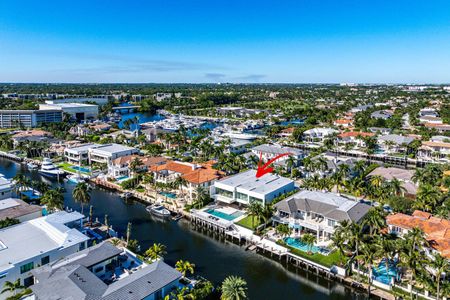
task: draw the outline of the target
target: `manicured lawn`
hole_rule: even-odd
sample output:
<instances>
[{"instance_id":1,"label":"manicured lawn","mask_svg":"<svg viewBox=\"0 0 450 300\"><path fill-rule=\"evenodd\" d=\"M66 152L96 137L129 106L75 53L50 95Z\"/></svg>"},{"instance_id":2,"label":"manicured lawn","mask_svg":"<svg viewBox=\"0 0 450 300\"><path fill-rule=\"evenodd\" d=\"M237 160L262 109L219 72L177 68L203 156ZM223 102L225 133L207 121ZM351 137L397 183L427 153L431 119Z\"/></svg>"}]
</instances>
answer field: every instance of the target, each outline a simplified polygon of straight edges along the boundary
<instances>
[{"instance_id":1,"label":"manicured lawn","mask_svg":"<svg viewBox=\"0 0 450 300\"><path fill-rule=\"evenodd\" d=\"M278 241L277 244L279 244L289 249L291 253L322 265L326 267L331 267L334 265L339 265L341 261L345 261L345 257L342 256L338 251L334 251L328 255L323 255L319 253L317 253L309 254L301 250L292 247L287 245L282 241Z\"/></svg>"},{"instance_id":2,"label":"manicured lawn","mask_svg":"<svg viewBox=\"0 0 450 300\"><path fill-rule=\"evenodd\" d=\"M253 216L248 216L244 218L243 219L236 223L237 224L243 227L253 230L261 224L262 223L258 222L258 218ZM253 222L253 226L252 227L252 222ZM253 218L253 221L252 220Z\"/></svg>"},{"instance_id":3,"label":"manicured lawn","mask_svg":"<svg viewBox=\"0 0 450 300\"><path fill-rule=\"evenodd\" d=\"M63 163L58 164L59 167L66 171L70 173L77 173L78 171L72 168L73 166L72 164L65 162L61 162ZM81 173L86 174L90 174L89 173L81 171L80 172Z\"/></svg>"}]
</instances>

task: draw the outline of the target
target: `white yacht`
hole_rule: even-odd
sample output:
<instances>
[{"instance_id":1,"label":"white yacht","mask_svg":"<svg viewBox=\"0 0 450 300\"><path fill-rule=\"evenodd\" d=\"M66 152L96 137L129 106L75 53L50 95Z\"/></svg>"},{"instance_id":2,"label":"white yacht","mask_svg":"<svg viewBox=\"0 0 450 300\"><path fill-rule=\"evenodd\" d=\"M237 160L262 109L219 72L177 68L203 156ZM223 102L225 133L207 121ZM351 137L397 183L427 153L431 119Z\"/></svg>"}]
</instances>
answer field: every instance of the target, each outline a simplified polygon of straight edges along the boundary
<instances>
[{"instance_id":1,"label":"white yacht","mask_svg":"<svg viewBox=\"0 0 450 300\"><path fill-rule=\"evenodd\" d=\"M48 158L44 158L41 167L38 172L42 175L47 177L54 178L61 177L65 174L63 170L61 170L53 164L52 160Z\"/></svg>"}]
</instances>

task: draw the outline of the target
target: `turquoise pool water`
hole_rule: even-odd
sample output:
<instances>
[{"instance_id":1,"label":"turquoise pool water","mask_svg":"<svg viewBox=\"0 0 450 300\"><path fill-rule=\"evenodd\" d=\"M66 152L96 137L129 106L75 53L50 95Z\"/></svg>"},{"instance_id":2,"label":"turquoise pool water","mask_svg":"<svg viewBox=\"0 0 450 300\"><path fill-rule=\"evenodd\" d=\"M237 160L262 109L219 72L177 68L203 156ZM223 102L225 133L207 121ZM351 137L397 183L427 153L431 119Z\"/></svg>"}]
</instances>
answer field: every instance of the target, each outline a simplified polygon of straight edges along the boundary
<instances>
[{"instance_id":1,"label":"turquoise pool water","mask_svg":"<svg viewBox=\"0 0 450 300\"><path fill-rule=\"evenodd\" d=\"M174 199L176 198L176 194L167 192L159 192L159 194L165 196L169 198Z\"/></svg>"},{"instance_id":2,"label":"turquoise pool water","mask_svg":"<svg viewBox=\"0 0 450 300\"><path fill-rule=\"evenodd\" d=\"M230 221L231 221L237 218L238 217L243 215L243 213L239 211L232 214L227 214L218 210L210 209L206 211L206 212L217 217Z\"/></svg>"},{"instance_id":3,"label":"turquoise pool water","mask_svg":"<svg viewBox=\"0 0 450 300\"><path fill-rule=\"evenodd\" d=\"M325 250L321 248L316 246L311 246L313 247L309 248L308 245L304 243L298 238L297 238L288 237L283 240L286 242L287 246L288 245L299 250L306 252L310 251L314 253L319 253L324 254Z\"/></svg>"},{"instance_id":4,"label":"turquoise pool water","mask_svg":"<svg viewBox=\"0 0 450 300\"><path fill-rule=\"evenodd\" d=\"M115 178L119 181L123 181L129 179L129 176L122 176Z\"/></svg>"},{"instance_id":5,"label":"turquoise pool water","mask_svg":"<svg viewBox=\"0 0 450 300\"><path fill-rule=\"evenodd\" d=\"M385 284L388 285L391 283L392 278L396 279L398 278L397 265L397 261L395 260L390 260L386 269L386 259L382 259L382 260L377 267L373 267L372 269L372 273L373 279Z\"/></svg>"},{"instance_id":6,"label":"turquoise pool water","mask_svg":"<svg viewBox=\"0 0 450 300\"><path fill-rule=\"evenodd\" d=\"M72 166L71 168L76 171L78 171L86 173L90 173L92 171L88 168L86 168L78 166Z\"/></svg>"}]
</instances>

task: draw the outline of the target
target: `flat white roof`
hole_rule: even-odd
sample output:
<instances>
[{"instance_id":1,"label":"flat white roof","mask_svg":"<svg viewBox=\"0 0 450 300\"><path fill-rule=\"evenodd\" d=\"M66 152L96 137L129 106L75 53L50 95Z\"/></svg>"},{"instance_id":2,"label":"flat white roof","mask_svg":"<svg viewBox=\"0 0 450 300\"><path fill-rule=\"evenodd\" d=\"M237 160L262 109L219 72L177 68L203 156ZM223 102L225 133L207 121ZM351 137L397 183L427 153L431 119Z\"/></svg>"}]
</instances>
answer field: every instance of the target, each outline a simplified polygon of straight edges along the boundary
<instances>
[{"instance_id":1,"label":"flat white roof","mask_svg":"<svg viewBox=\"0 0 450 300\"><path fill-rule=\"evenodd\" d=\"M108 154L112 154L125 151L133 150L137 150L136 148L132 147L125 146L118 144L106 144L108 145L101 146L92 150L92 152Z\"/></svg>"},{"instance_id":2,"label":"flat white roof","mask_svg":"<svg viewBox=\"0 0 450 300\"><path fill-rule=\"evenodd\" d=\"M216 182L230 187L242 190L249 191L265 195L278 190L292 183L293 180L270 173L271 174L266 174L259 178L256 178L256 170L250 170L225 178Z\"/></svg>"},{"instance_id":3,"label":"flat white roof","mask_svg":"<svg viewBox=\"0 0 450 300\"><path fill-rule=\"evenodd\" d=\"M89 107L98 107L98 105L94 104L76 103L57 103L55 104L47 104L45 105L51 106L65 108L72 108Z\"/></svg>"},{"instance_id":4,"label":"flat white roof","mask_svg":"<svg viewBox=\"0 0 450 300\"><path fill-rule=\"evenodd\" d=\"M20 203L15 199L11 198L7 198L7 199L0 200L0 211L6 209L14 207L20 206Z\"/></svg>"},{"instance_id":5,"label":"flat white roof","mask_svg":"<svg viewBox=\"0 0 450 300\"><path fill-rule=\"evenodd\" d=\"M55 216L51 215L35 219L5 228L0 230L0 243L5 246L0 248L0 272L14 267L21 262L34 257L43 255L59 248L66 248L88 240L89 238L75 229L71 229L64 225L68 221L78 220L81 214L77 213L68 213L64 211L57 213Z\"/></svg>"},{"instance_id":6,"label":"flat white roof","mask_svg":"<svg viewBox=\"0 0 450 300\"><path fill-rule=\"evenodd\" d=\"M72 152L76 153L85 152L89 150L90 149L100 147L102 146L100 144L96 144L90 143L89 144L85 144L80 146L68 148L66 148L66 150Z\"/></svg>"}]
</instances>

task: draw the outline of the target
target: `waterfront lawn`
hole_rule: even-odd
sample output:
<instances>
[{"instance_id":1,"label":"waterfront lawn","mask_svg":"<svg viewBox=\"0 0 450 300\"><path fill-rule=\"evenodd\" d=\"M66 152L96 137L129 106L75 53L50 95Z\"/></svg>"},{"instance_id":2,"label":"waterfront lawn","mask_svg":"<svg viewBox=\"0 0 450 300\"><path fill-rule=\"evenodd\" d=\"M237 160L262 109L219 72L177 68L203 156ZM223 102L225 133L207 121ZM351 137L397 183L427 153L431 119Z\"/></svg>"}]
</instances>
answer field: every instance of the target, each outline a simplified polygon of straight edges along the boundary
<instances>
[{"instance_id":1,"label":"waterfront lawn","mask_svg":"<svg viewBox=\"0 0 450 300\"><path fill-rule=\"evenodd\" d=\"M283 241L280 240L276 243L289 249L291 253L322 265L329 268L333 266L334 265L340 265L342 261L343 262L345 261L345 257L342 256L338 251L334 251L327 255L323 255L319 253L317 253L309 254L301 250L295 248L288 245Z\"/></svg>"},{"instance_id":2,"label":"waterfront lawn","mask_svg":"<svg viewBox=\"0 0 450 300\"><path fill-rule=\"evenodd\" d=\"M254 216L246 216L246 217L242 219L238 222L236 224L251 230L255 230L258 226L262 224L259 220L258 222L258 218ZM252 223L253 221L253 225L252 227Z\"/></svg>"},{"instance_id":3,"label":"waterfront lawn","mask_svg":"<svg viewBox=\"0 0 450 300\"><path fill-rule=\"evenodd\" d=\"M72 168L73 166L73 165L67 162L63 162L57 165L59 166L59 167L66 171L70 173L77 173L78 171ZM90 174L89 173L81 171L80 172L81 173L86 174Z\"/></svg>"}]
</instances>

